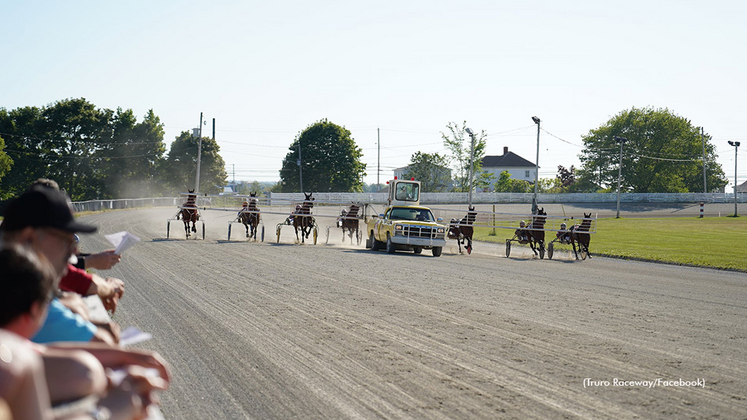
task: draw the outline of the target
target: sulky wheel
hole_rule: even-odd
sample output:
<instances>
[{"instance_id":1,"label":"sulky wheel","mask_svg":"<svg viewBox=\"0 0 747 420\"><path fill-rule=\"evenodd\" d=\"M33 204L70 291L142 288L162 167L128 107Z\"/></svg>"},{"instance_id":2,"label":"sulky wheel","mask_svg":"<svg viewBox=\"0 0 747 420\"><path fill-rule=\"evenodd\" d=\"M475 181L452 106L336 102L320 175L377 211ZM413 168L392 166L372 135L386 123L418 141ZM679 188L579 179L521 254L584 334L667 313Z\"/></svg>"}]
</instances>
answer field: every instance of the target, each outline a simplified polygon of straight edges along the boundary
<instances>
[{"instance_id":1,"label":"sulky wheel","mask_svg":"<svg viewBox=\"0 0 747 420\"><path fill-rule=\"evenodd\" d=\"M506 242L506 255L507 259L510 255L511 249L511 240L507 239Z\"/></svg>"},{"instance_id":2,"label":"sulky wheel","mask_svg":"<svg viewBox=\"0 0 747 420\"><path fill-rule=\"evenodd\" d=\"M552 259L554 250L554 246L552 241L548 245L547 253L548 255L548 259Z\"/></svg>"},{"instance_id":3,"label":"sulky wheel","mask_svg":"<svg viewBox=\"0 0 747 420\"><path fill-rule=\"evenodd\" d=\"M585 260L588 256L588 249L585 245L581 244L579 244L580 246L579 245L582 260Z\"/></svg>"},{"instance_id":4,"label":"sulky wheel","mask_svg":"<svg viewBox=\"0 0 747 420\"><path fill-rule=\"evenodd\" d=\"M279 243L280 239L281 229L281 225L278 225L276 228L277 242L275 243Z\"/></svg>"},{"instance_id":5,"label":"sulky wheel","mask_svg":"<svg viewBox=\"0 0 747 420\"><path fill-rule=\"evenodd\" d=\"M169 237L170 227L170 221L167 221L167 234L166 239L170 238Z\"/></svg>"},{"instance_id":6,"label":"sulky wheel","mask_svg":"<svg viewBox=\"0 0 747 420\"><path fill-rule=\"evenodd\" d=\"M261 242L264 242L265 233L265 229L264 225L262 225L260 239Z\"/></svg>"},{"instance_id":7,"label":"sulky wheel","mask_svg":"<svg viewBox=\"0 0 747 420\"><path fill-rule=\"evenodd\" d=\"M205 225L203 221L202 226L202 239L205 240Z\"/></svg>"},{"instance_id":8,"label":"sulky wheel","mask_svg":"<svg viewBox=\"0 0 747 420\"><path fill-rule=\"evenodd\" d=\"M230 241L231 233L231 227L232 227L230 223L229 222L228 229L227 240Z\"/></svg>"},{"instance_id":9,"label":"sulky wheel","mask_svg":"<svg viewBox=\"0 0 747 420\"><path fill-rule=\"evenodd\" d=\"M540 259L544 259L545 253L545 249L544 244L542 241L539 246L539 253Z\"/></svg>"}]
</instances>

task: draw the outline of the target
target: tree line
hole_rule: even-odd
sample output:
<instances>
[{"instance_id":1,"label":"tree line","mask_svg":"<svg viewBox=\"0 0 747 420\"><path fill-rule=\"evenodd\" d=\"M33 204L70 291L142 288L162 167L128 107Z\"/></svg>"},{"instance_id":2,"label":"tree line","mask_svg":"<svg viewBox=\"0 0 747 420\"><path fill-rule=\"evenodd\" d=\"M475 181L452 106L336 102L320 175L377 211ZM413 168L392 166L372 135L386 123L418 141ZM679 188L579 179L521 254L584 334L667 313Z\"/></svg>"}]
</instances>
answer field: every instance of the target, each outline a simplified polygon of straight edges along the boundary
<instances>
[{"instance_id":1,"label":"tree line","mask_svg":"<svg viewBox=\"0 0 747 420\"><path fill-rule=\"evenodd\" d=\"M41 177L55 179L75 201L95 199L148 197L175 194L195 185L198 139L183 131L171 144L167 155L163 126L158 116L150 109L139 123L132 110L98 108L84 98L61 100L44 107L23 107L8 111L0 107L0 199L7 199L21 193L35 180ZM203 137L202 150L200 192L218 192L218 185L224 185L227 176L217 143L212 139Z\"/></svg>"},{"instance_id":2,"label":"tree line","mask_svg":"<svg viewBox=\"0 0 747 420\"><path fill-rule=\"evenodd\" d=\"M75 200L142 197L174 195L195 185L198 142L202 142L201 155L200 193L218 193L226 182L225 164L216 141L206 137L199 139L184 131L166 148L163 125L152 109L138 122L132 110L98 108L83 98L62 100L44 107L25 107L12 110L0 109L0 200L16 196L39 177L52 178ZM703 192L703 164L707 170L707 191L718 191L729 183L718 163L711 137L687 120L665 109L633 108L620 113L582 137L584 147L580 154L581 168L559 166L556 178L539 180L538 191L543 192L607 192L616 190L620 158L618 137L627 139L623 145L621 189L626 192ZM323 119L310 125L292 141L279 171L280 181L268 190L283 192L313 191L334 192L360 192L378 187L364 184L366 164L362 162L362 151L346 128ZM417 152L412 155L405 175L420 180L424 192L467 192L471 182L476 191L533 192L533 184L525 180L513 179L507 171L496 177L481 168L487 145L486 131L468 132L466 121L461 124L450 122L441 136L447 154ZM256 182L245 188L261 188Z\"/></svg>"},{"instance_id":3,"label":"tree line","mask_svg":"<svg viewBox=\"0 0 747 420\"><path fill-rule=\"evenodd\" d=\"M616 191L619 174L622 192L645 193L670 193L720 191L729 183L718 161L711 136L692 124L688 119L676 115L667 109L633 108L621 112L599 127L591 130L582 139L584 146L579 156L581 167L559 165L555 178L539 179L538 191L550 193L582 192L587 193ZM469 191L469 172L472 136L468 136L466 122L461 125L452 122L447 125L448 132L441 135L448 154L443 155L418 152L412 155L406 176L422 180L423 191L442 192L450 191L463 192ZM485 155L485 131L474 135L474 158L472 164L472 186L479 191L513 192L528 193L534 190L533 182L513 178L507 170L496 177L482 170L482 159ZM455 175L451 177L442 169L455 168ZM620 141L624 142L621 156ZM704 165L706 175L704 184Z\"/></svg>"}]
</instances>

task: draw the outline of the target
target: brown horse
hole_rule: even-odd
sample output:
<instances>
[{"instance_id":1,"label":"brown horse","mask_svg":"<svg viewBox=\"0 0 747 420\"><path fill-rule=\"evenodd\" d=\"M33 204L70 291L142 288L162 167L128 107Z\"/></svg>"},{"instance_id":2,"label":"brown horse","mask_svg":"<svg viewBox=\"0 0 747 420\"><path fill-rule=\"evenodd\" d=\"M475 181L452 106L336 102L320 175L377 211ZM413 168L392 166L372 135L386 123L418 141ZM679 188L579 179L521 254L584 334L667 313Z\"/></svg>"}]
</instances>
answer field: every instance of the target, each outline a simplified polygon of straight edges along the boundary
<instances>
[{"instance_id":1,"label":"brown horse","mask_svg":"<svg viewBox=\"0 0 747 420\"><path fill-rule=\"evenodd\" d=\"M353 202L347 211L343 210L339 219L338 220L338 226L342 228L343 234L343 243L346 231L352 243L353 241L353 236L358 237L359 231L359 219L360 203Z\"/></svg>"},{"instance_id":2,"label":"brown horse","mask_svg":"<svg viewBox=\"0 0 747 420\"><path fill-rule=\"evenodd\" d=\"M579 259L579 254L580 252L583 260L587 257L592 258L589 252L590 234L588 233L590 230L592 221L590 212L589 214L584 213L584 217L580 225L575 225L571 227L571 243L573 247L574 254L577 260ZM578 243L578 252L576 248L576 243Z\"/></svg>"},{"instance_id":3,"label":"brown horse","mask_svg":"<svg viewBox=\"0 0 747 420\"><path fill-rule=\"evenodd\" d=\"M294 229L298 240L299 240L299 236L298 231L301 230L301 234L300 239L302 243L305 243L304 239L308 237L314 226L314 221L311 215L311 210L314 204L313 201L316 200L312 197L313 193L305 194L305 199L298 212L294 215L293 220Z\"/></svg>"},{"instance_id":4,"label":"brown horse","mask_svg":"<svg viewBox=\"0 0 747 420\"><path fill-rule=\"evenodd\" d=\"M260 210L257 206L258 200L256 197L256 193L252 192L249 199L245 204L239 214L239 221L244 224L246 231L246 237L256 240L257 228L260 221Z\"/></svg>"},{"instance_id":5,"label":"brown horse","mask_svg":"<svg viewBox=\"0 0 747 420\"><path fill-rule=\"evenodd\" d=\"M533 216L532 221L528 226L527 232L526 232L529 239L530 246L535 255L539 255L541 259L544 258L545 245L544 247L545 239L545 235L544 226L546 222L546 213L543 208L539 208L536 215Z\"/></svg>"},{"instance_id":6,"label":"brown horse","mask_svg":"<svg viewBox=\"0 0 747 420\"><path fill-rule=\"evenodd\" d=\"M451 239L456 239L459 249L459 253L462 253L461 245L466 243L465 248L468 254L471 254L472 246L472 239L474 230L472 226L476 219L477 213L474 206L469 206L467 215L460 220L456 219L451 219L449 228L448 237Z\"/></svg>"},{"instance_id":7,"label":"brown horse","mask_svg":"<svg viewBox=\"0 0 747 420\"><path fill-rule=\"evenodd\" d=\"M196 202L197 195L194 193L194 189L189 189L188 194L187 201L181 206L181 210L177 216L177 219L181 218L184 224L186 236L188 239L190 236L190 222L192 223L191 232L197 233L196 224L199 218L199 215Z\"/></svg>"}]
</instances>

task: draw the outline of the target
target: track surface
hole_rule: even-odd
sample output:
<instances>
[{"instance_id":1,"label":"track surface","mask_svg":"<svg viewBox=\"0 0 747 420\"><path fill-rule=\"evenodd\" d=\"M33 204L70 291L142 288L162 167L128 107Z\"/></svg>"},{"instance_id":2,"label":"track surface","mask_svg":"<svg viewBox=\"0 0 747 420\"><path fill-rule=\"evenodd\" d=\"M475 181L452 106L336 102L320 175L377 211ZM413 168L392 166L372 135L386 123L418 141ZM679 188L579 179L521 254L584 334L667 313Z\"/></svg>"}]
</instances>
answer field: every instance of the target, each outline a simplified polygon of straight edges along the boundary
<instances>
[{"instance_id":1,"label":"track surface","mask_svg":"<svg viewBox=\"0 0 747 420\"><path fill-rule=\"evenodd\" d=\"M158 351L169 361L174 375L170 390L162 394L162 412L167 419L407 419L708 418L745 419L747 410L747 278L739 273L598 258L577 262L558 252L552 261L535 259L515 247L510 258L501 255L503 249L478 243L472 255L459 255L449 246L440 259L424 254L374 252L339 243L340 229L330 231L338 245L324 245L325 229L334 219L320 219L319 245L296 245L292 227L284 226L280 243L276 245L275 226L284 216L265 215L265 243L246 243L241 225L234 225L231 242L226 241L227 225L236 213L204 211L207 239L185 240L181 222L172 221L169 241L166 237L166 222L175 209L142 209L93 214L83 218L100 226L100 233L82 236L82 249L95 252L109 246L101 234L127 230L142 239L109 274L126 280L126 293L115 318L124 327L135 325L155 337L139 346ZM627 381L704 379L705 387L614 386L614 379ZM610 382L610 386L584 386L584 379Z\"/></svg>"}]
</instances>

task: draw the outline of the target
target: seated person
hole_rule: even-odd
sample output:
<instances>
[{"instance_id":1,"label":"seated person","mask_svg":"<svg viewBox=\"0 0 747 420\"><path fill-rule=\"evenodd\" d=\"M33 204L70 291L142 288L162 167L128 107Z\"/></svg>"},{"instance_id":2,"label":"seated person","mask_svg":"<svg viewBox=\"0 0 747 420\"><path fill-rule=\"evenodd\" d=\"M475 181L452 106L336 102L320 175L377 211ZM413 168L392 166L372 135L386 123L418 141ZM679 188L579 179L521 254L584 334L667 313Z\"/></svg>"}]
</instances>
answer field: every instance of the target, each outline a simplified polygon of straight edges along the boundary
<instances>
[{"instance_id":1,"label":"seated person","mask_svg":"<svg viewBox=\"0 0 747 420\"><path fill-rule=\"evenodd\" d=\"M570 232L567 228L567 224L564 222L560 224L560 229L556 234L556 238L562 243L570 243L571 238L570 236Z\"/></svg>"},{"instance_id":2,"label":"seated person","mask_svg":"<svg viewBox=\"0 0 747 420\"><path fill-rule=\"evenodd\" d=\"M237 217L241 217L242 213L246 211L247 210L249 205L248 201L243 201L241 210L237 213Z\"/></svg>"},{"instance_id":3,"label":"seated person","mask_svg":"<svg viewBox=\"0 0 747 420\"><path fill-rule=\"evenodd\" d=\"M515 236L518 238L519 242L526 242L529 240L528 233L525 229L526 227L526 222L522 220L521 222L520 220L520 227L515 232Z\"/></svg>"},{"instance_id":4,"label":"seated person","mask_svg":"<svg viewBox=\"0 0 747 420\"><path fill-rule=\"evenodd\" d=\"M293 224L295 216L295 215L300 214L301 210L301 206L296 204L295 209L289 216L287 220L287 224Z\"/></svg>"}]
</instances>

